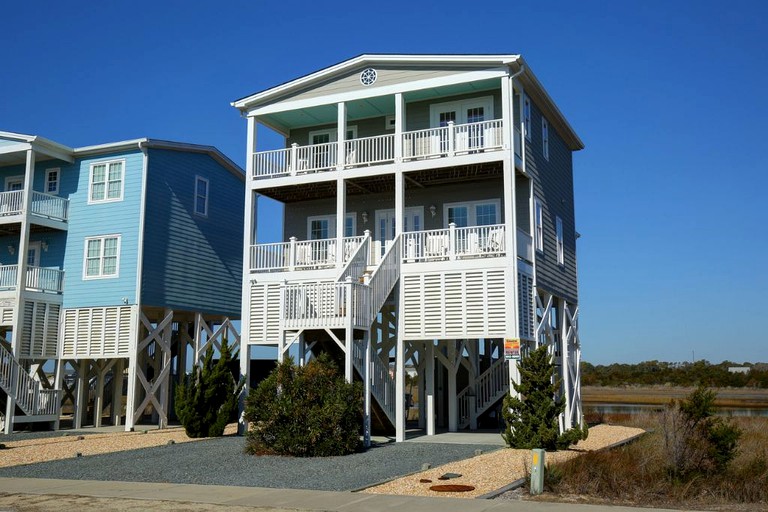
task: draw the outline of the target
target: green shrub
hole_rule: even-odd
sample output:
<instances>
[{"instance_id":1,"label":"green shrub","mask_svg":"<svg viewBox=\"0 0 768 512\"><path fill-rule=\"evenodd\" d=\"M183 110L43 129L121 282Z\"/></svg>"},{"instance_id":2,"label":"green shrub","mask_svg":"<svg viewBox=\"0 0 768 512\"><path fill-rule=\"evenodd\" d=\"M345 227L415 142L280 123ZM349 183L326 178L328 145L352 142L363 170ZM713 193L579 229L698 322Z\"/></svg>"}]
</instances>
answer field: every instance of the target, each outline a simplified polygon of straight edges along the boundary
<instances>
[{"instance_id":1,"label":"green shrub","mask_svg":"<svg viewBox=\"0 0 768 512\"><path fill-rule=\"evenodd\" d=\"M204 359L202 368L196 368L176 390L175 412L189 437L217 437L222 435L227 424L235 418L238 407L238 396L245 381L236 383L230 368L235 357L231 353L226 339L224 339L220 351L220 358L213 362L213 345L209 346Z\"/></svg>"},{"instance_id":2,"label":"green shrub","mask_svg":"<svg viewBox=\"0 0 768 512\"><path fill-rule=\"evenodd\" d=\"M506 427L503 436L509 447L529 449L538 448L548 450L563 449L587 437L589 431L585 423L584 428L575 427L562 433L559 432L558 416L565 411L565 402L563 398L554 398L560 387L560 381L554 378L555 368L545 344L531 352L518 363L520 374L520 383L513 383L513 387L519 394L520 398L511 395L505 396L503 411Z\"/></svg>"},{"instance_id":3,"label":"green shrub","mask_svg":"<svg viewBox=\"0 0 768 512\"><path fill-rule=\"evenodd\" d=\"M246 445L246 452L257 454L274 454L307 457L346 455L359 450L361 445L359 432L362 418L363 395L361 383L350 384L346 382L331 359L323 354L303 367L296 366L290 357L276 367L273 371L257 388L252 390L246 400L245 419L250 422Z\"/></svg>"},{"instance_id":4,"label":"green shrub","mask_svg":"<svg viewBox=\"0 0 768 512\"><path fill-rule=\"evenodd\" d=\"M742 433L741 429L730 421L713 416L716 393L701 385L682 401L672 400L665 410L661 420L661 428L664 435L664 445L668 457L670 473L675 477L685 479L700 474L710 474L724 471L737 454L737 446Z\"/></svg>"}]
</instances>

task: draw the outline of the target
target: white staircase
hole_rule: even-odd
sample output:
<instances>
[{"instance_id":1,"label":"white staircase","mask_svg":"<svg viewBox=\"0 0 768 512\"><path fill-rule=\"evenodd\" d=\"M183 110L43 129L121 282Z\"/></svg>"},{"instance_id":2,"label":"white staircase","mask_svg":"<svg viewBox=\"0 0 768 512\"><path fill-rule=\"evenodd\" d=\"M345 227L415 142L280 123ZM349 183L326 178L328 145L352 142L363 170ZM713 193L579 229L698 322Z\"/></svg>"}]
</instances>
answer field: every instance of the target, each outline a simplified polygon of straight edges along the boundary
<instances>
[{"instance_id":1,"label":"white staircase","mask_svg":"<svg viewBox=\"0 0 768 512\"><path fill-rule=\"evenodd\" d=\"M371 393L391 423L395 424L396 403L395 388L395 380L390 374L388 365L384 363L377 354L372 354L370 371L369 375L371 380ZM365 353L361 342L354 339L353 346L353 365L360 375L364 375Z\"/></svg>"},{"instance_id":2,"label":"white staircase","mask_svg":"<svg viewBox=\"0 0 768 512\"><path fill-rule=\"evenodd\" d=\"M509 390L509 376L508 371L509 363L503 358L499 358L485 371L476 379L474 388L470 385L457 395L459 419L459 430L470 426L473 417L476 418L507 394Z\"/></svg>"},{"instance_id":3,"label":"white staircase","mask_svg":"<svg viewBox=\"0 0 768 512\"><path fill-rule=\"evenodd\" d=\"M13 398L17 407L27 416L14 418L14 422L52 421L58 418L60 406L60 391L53 389L44 389L40 383L32 378L6 347L0 344L0 386L9 398ZM3 420L9 421L8 417Z\"/></svg>"}]
</instances>

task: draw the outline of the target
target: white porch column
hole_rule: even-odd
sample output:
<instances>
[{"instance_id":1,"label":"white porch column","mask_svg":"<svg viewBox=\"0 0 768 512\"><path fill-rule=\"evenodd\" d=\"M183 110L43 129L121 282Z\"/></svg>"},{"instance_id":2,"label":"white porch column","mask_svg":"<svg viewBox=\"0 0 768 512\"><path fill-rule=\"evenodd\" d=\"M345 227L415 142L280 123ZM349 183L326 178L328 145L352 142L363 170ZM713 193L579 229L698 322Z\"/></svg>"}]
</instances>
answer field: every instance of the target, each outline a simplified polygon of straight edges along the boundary
<instances>
[{"instance_id":1,"label":"white porch column","mask_svg":"<svg viewBox=\"0 0 768 512\"><path fill-rule=\"evenodd\" d=\"M122 415L122 392L124 379L125 359L120 358L115 364L113 368L113 392L112 403L110 413L112 417L112 424L118 427L121 423Z\"/></svg>"},{"instance_id":2,"label":"white porch column","mask_svg":"<svg viewBox=\"0 0 768 512\"><path fill-rule=\"evenodd\" d=\"M352 311L353 303L353 293L352 276L347 276L346 281L346 300L345 309L347 317L345 331L345 337L344 341L345 347L345 377L347 382L352 383L354 378L354 369L353 358L354 344L353 315Z\"/></svg>"},{"instance_id":3,"label":"white porch column","mask_svg":"<svg viewBox=\"0 0 768 512\"><path fill-rule=\"evenodd\" d=\"M76 392L76 401L74 409L73 422L73 429L81 429L84 417L87 409L86 404L89 378L89 365L88 360L82 359L78 365L78 378Z\"/></svg>"},{"instance_id":4,"label":"white porch column","mask_svg":"<svg viewBox=\"0 0 768 512\"><path fill-rule=\"evenodd\" d=\"M370 329L365 332L364 346L365 350L363 375L364 385L364 447L370 447L371 441L371 383L370 372L372 352L371 341L371 331Z\"/></svg>"},{"instance_id":5,"label":"white porch column","mask_svg":"<svg viewBox=\"0 0 768 512\"><path fill-rule=\"evenodd\" d=\"M429 339L426 343L425 359L426 365L425 377L426 381L426 417L427 421L426 425L427 435L435 435L435 368L434 341Z\"/></svg>"},{"instance_id":6,"label":"white porch column","mask_svg":"<svg viewBox=\"0 0 768 512\"><path fill-rule=\"evenodd\" d=\"M342 267L344 263L344 256L343 243L345 223L346 201L346 181L342 178L337 178L337 197L336 220L336 261L337 267Z\"/></svg>"},{"instance_id":7,"label":"white porch column","mask_svg":"<svg viewBox=\"0 0 768 512\"><path fill-rule=\"evenodd\" d=\"M396 338L396 376L395 405L396 409L395 414L396 442L401 442L405 441L406 428L405 401L405 347L402 309L404 288L397 283L396 293L398 298L396 306L398 324ZM402 180L401 173L396 173L396 177L400 174ZM397 222L398 230L400 222Z\"/></svg>"},{"instance_id":8,"label":"white porch column","mask_svg":"<svg viewBox=\"0 0 768 512\"><path fill-rule=\"evenodd\" d=\"M395 162L401 162L403 155L403 133L405 130L406 123L405 112L405 103L402 93L395 93L395 128L394 151Z\"/></svg>"},{"instance_id":9,"label":"white porch column","mask_svg":"<svg viewBox=\"0 0 768 512\"><path fill-rule=\"evenodd\" d=\"M94 360L94 364L96 371L96 383L94 405L93 412L94 410L94 419L93 424L95 428L101 427L104 396L104 385L106 369L106 360L104 364L98 364Z\"/></svg>"},{"instance_id":10,"label":"white porch column","mask_svg":"<svg viewBox=\"0 0 768 512\"><path fill-rule=\"evenodd\" d=\"M402 233L404 214L404 190L405 186L404 181L404 176L401 170L397 169L395 173L395 237Z\"/></svg>"},{"instance_id":11,"label":"white porch column","mask_svg":"<svg viewBox=\"0 0 768 512\"><path fill-rule=\"evenodd\" d=\"M337 104L337 127L338 131L337 136L337 155L336 168L339 170L343 170L346 163L346 156L345 145L347 133L347 124L346 105L343 101Z\"/></svg>"},{"instance_id":12,"label":"white porch column","mask_svg":"<svg viewBox=\"0 0 768 512\"><path fill-rule=\"evenodd\" d=\"M501 89L502 111L503 126L502 135L504 149L510 151L514 159L514 144L513 140L514 135L513 98L514 98L512 86L512 81L508 75L501 78Z\"/></svg>"},{"instance_id":13,"label":"white porch column","mask_svg":"<svg viewBox=\"0 0 768 512\"><path fill-rule=\"evenodd\" d=\"M137 403L137 376L139 361L136 338L138 337L138 332L134 332L132 336L134 338L131 343L132 347L128 362L128 381L126 407L126 414L125 431L132 431L135 425L135 410Z\"/></svg>"},{"instance_id":14,"label":"white porch column","mask_svg":"<svg viewBox=\"0 0 768 512\"><path fill-rule=\"evenodd\" d=\"M239 354L240 360L240 375L247 375L249 368L250 314L250 301L251 287L250 282L251 246L257 243L258 195L252 188L252 178L254 170L254 156L256 152L257 134L257 125L255 117L249 116L247 120L246 174L245 187L244 221L243 274L243 280L241 294L241 346ZM239 410L241 414L244 409L244 399L248 392L248 384L246 380L239 402Z\"/></svg>"}]
</instances>

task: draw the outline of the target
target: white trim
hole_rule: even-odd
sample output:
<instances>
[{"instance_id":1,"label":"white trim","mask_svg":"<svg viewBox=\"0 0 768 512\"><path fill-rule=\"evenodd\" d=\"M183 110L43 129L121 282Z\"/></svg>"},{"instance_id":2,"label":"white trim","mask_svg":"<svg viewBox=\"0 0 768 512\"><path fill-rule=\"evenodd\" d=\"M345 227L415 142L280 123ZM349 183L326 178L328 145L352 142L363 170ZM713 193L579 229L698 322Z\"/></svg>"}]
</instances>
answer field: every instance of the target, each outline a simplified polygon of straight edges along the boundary
<instances>
[{"instance_id":1,"label":"white trim","mask_svg":"<svg viewBox=\"0 0 768 512\"><path fill-rule=\"evenodd\" d=\"M23 190L24 188L24 179L25 179L24 175L16 175L14 176L7 176L5 179L4 187L4 191L10 191L9 186L10 183L17 181L21 183L21 188L18 190Z\"/></svg>"},{"instance_id":2,"label":"white trim","mask_svg":"<svg viewBox=\"0 0 768 512\"><path fill-rule=\"evenodd\" d=\"M338 142L338 132L337 128L330 128L326 129L310 131L308 135L308 144L313 145L312 141L314 136L319 135L329 134L329 143L334 142ZM348 125L346 131L347 133L352 132L352 139L344 139L347 140L357 139L357 125Z\"/></svg>"},{"instance_id":3,"label":"white trim","mask_svg":"<svg viewBox=\"0 0 768 512\"><path fill-rule=\"evenodd\" d=\"M396 128L396 119L395 115L386 115L385 118L385 125L384 129L387 130L395 130Z\"/></svg>"},{"instance_id":4,"label":"white trim","mask_svg":"<svg viewBox=\"0 0 768 512\"><path fill-rule=\"evenodd\" d=\"M306 240L312 240L311 235L311 222L317 220L324 220L328 221L328 238L336 238L336 214L329 214L325 215L307 216L307 231ZM346 235L346 233L342 236L356 236L357 232L357 216L356 212L346 212L345 217L345 229L346 227L346 220L352 218L352 235Z\"/></svg>"},{"instance_id":5,"label":"white trim","mask_svg":"<svg viewBox=\"0 0 768 512\"><path fill-rule=\"evenodd\" d=\"M476 211L477 206L492 204L496 206L495 214L496 218L492 224L499 224L500 214L500 199L496 198L497 199L491 199L468 201L462 201L443 204L443 220L444 228L449 228L448 215L448 208L466 207L468 216L467 219L467 226L477 226Z\"/></svg>"},{"instance_id":6,"label":"white trim","mask_svg":"<svg viewBox=\"0 0 768 512\"><path fill-rule=\"evenodd\" d=\"M123 158L119 159L113 159L96 161L89 163L88 184L88 197L87 204L98 204L122 201L124 197L126 166L126 160ZM109 166L116 163L121 163L122 165L120 183L120 196L115 198L108 198L109 172ZM92 199L93 175L94 166L103 165L106 167L104 186L104 199Z\"/></svg>"},{"instance_id":7,"label":"white trim","mask_svg":"<svg viewBox=\"0 0 768 512\"><path fill-rule=\"evenodd\" d=\"M484 120L490 120L494 119L493 102L493 96L483 96L448 102L438 103L430 105L430 126L434 128L439 126L439 114L442 112L456 110L456 124L462 124L467 123L466 111L471 108L481 107L485 109Z\"/></svg>"},{"instance_id":8,"label":"white trim","mask_svg":"<svg viewBox=\"0 0 768 512\"><path fill-rule=\"evenodd\" d=\"M105 235L101 235L88 237L84 237L83 272L82 276L83 280L113 279L119 277L121 250L121 234L109 234ZM116 262L115 274L103 275L104 246L105 247L104 241L107 239L113 239L117 239ZM100 264L99 274L94 276L88 276L87 273L88 247L88 242L94 240L99 240L101 241L99 258Z\"/></svg>"},{"instance_id":9,"label":"white trim","mask_svg":"<svg viewBox=\"0 0 768 512\"><path fill-rule=\"evenodd\" d=\"M523 127L525 134L525 139L531 142L531 134L532 130L531 126L532 108L531 100L527 95L523 93Z\"/></svg>"},{"instance_id":10,"label":"white trim","mask_svg":"<svg viewBox=\"0 0 768 512\"><path fill-rule=\"evenodd\" d=\"M42 242L38 240L39 241L32 241L27 244L27 260L28 258L28 253L30 249L35 249L36 253L35 254L35 261L31 264L27 263L27 268L33 266L40 267L40 260L42 248Z\"/></svg>"},{"instance_id":11,"label":"white trim","mask_svg":"<svg viewBox=\"0 0 768 512\"><path fill-rule=\"evenodd\" d=\"M549 124L546 117L542 116L542 152L545 160L549 161Z\"/></svg>"},{"instance_id":12,"label":"white trim","mask_svg":"<svg viewBox=\"0 0 768 512\"><path fill-rule=\"evenodd\" d=\"M558 265L564 265L564 241L563 226L562 219L558 216L556 216L556 237L557 257L557 261Z\"/></svg>"},{"instance_id":13,"label":"white trim","mask_svg":"<svg viewBox=\"0 0 768 512\"><path fill-rule=\"evenodd\" d=\"M139 312L141 307L143 262L144 248L144 237L146 208L148 164L149 157L147 147L142 144L139 149L142 151L142 169L140 199L140 213L138 231L137 258L136 281L134 302ZM134 321L131 329L135 330L137 325ZM131 339L134 339L136 332L131 333Z\"/></svg>"},{"instance_id":14,"label":"white trim","mask_svg":"<svg viewBox=\"0 0 768 512\"><path fill-rule=\"evenodd\" d=\"M535 250L543 253L544 249L543 242L543 206L539 198L534 197L533 207L534 245Z\"/></svg>"},{"instance_id":15,"label":"white trim","mask_svg":"<svg viewBox=\"0 0 768 512\"><path fill-rule=\"evenodd\" d=\"M204 217L208 217L208 208L210 192L210 183L208 179L198 175L196 175L195 178L193 197L193 213L198 216ZM205 195L201 197L198 193L198 182L205 182ZM204 210L202 213L198 211L198 198L204 197Z\"/></svg>"},{"instance_id":16,"label":"white trim","mask_svg":"<svg viewBox=\"0 0 768 512\"><path fill-rule=\"evenodd\" d=\"M52 168L46 169L45 173L45 177L44 192L48 194L53 194L58 195L60 190L61 170L59 167ZM49 190L50 176L52 173L56 173L56 178L55 183L56 185L55 190Z\"/></svg>"}]
</instances>

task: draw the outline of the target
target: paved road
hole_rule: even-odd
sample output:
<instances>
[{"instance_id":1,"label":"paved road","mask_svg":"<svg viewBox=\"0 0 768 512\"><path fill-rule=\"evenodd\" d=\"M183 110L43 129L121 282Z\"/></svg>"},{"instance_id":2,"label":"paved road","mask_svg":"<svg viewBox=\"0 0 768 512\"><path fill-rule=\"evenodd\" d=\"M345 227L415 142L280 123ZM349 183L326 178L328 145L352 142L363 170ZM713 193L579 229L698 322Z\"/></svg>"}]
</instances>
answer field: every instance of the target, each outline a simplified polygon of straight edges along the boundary
<instances>
[{"instance_id":1,"label":"paved road","mask_svg":"<svg viewBox=\"0 0 768 512\"><path fill-rule=\"evenodd\" d=\"M641 510L636 508L565 504L523 501L434 498L377 495L345 492L181 484L14 478L0 478L0 506L12 506L20 512L28 510L53 511L67 509L85 512L92 510L171 510L218 511L223 506L233 510L323 511L332 512L390 512L394 510L410 510L426 512L567 512L627 512ZM38 497L56 495L55 499L43 501L52 508L44 508ZM23 501L18 500L18 495L32 495ZM652 509L657 512L663 512L663 509ZM78 497L90 497L90 501Z\"/></svg>"}]
</instances>

